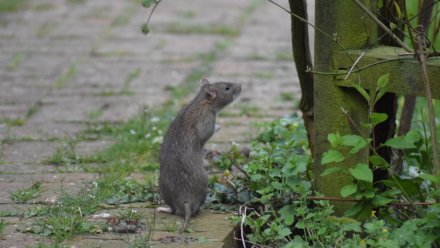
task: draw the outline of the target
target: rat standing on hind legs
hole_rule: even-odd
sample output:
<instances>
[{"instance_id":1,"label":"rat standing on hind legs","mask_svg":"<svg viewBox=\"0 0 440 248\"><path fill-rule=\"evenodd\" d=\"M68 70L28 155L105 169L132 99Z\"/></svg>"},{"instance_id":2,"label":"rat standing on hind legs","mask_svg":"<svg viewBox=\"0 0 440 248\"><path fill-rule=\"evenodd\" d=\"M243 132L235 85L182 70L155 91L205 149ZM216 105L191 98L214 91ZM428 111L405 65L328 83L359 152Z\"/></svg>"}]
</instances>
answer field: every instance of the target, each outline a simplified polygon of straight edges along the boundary
<instances>
[{"instance_id":1,"label":"rat standing on hind legs","mask_svg":"<svg viewBox=\"0 0 440 248\"><path fill-rule=\"evenodd\" d=\"M237 99L241 92L241 85L227 82L219 82L211 84L206 79L202 79L200 90L193 100L188 104L182 108L168 129L161 146L159 158L160 162L159 185L160 196L164 202L170 206L170 208L157 208L162 212L174 213L184 216L184 222L180 232L184 232L192 215L196 214L204 203L208 192L208 175L203 165L203 147L216 130L215 123L218 112L230 103Z\"/></svg>"}]
</instances>

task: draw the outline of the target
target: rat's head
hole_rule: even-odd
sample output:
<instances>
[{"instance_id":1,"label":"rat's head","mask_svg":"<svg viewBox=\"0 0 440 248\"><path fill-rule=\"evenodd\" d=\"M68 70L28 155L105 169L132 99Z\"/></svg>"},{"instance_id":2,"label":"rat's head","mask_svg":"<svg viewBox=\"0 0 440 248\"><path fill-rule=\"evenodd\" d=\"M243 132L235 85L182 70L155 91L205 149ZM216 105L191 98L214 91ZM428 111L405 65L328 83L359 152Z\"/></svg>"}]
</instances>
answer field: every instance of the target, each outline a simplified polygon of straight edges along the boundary
<instances>
[{"instance_id":1,"label":"rat's head","mask_svg":"<svg viewBox=\"0 0 440 248\"><path fill-rule=\"evenodd\" d=\"M214 106L216 110L220 110L227 105L237 99L241 92L241 85L236 83L224 82L209 83L208 79L201 79L201 91L208 102Z\"/></svg>"}]
</instances>

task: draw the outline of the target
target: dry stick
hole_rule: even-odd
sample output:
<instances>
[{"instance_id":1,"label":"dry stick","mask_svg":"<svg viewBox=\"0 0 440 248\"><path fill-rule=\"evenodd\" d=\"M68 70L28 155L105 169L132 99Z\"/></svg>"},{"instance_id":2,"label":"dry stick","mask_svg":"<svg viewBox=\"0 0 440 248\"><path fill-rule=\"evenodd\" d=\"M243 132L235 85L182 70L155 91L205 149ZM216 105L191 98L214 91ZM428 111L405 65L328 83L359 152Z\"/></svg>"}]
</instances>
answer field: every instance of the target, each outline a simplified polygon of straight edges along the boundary
<instances>
[{"instance_id":1,"label":"dry stick","mask_svg":"<svg viewBox=\"0 0 440 248\"><path fill-rule=\"evenodd\" d=\"M244 237L244 223L246 218L247 206L245 206L244 213L242 213L242 217L240 225L240 229L241 233L240 232L243 247L246 247L246 243ZM242 205L239 210L241 213L242 207L243 205Z\"/></svg>"},{"instance_id":2,"label":"dry stick","mask_svg":"<svg viewBox=\"0 0 440 248\"><path fill-rule=\"evenodd\" d=\"M374 62L363 67L352 71L351 73L357 73L367 69L374 66L381 64L395 61L408 60L415 60L414 57L409 57L405 58L395 58L382 60L375 62ZM310 70L313 74L324 75L345 75L348 73L346 72L322 72L320 71Z\"/></svg>"},{"instance_id":3,"label":"dry stick","mask_svg":"<svg viewBox=\"0 0 440 248\"><path fill-rule=\"evenodd\" d=\"M357 5L364 10L369 17L378 25L385 31L389 33L394 40L405 50L411 53L414 53L414 51L410 48L401 40L386 26L364 5L358 0L354 0Z\"/></svg>"},{"instance_id":4,"label":"dry stick","mask_svg":"<svg viewBox=\"0 0 440 248\"><path fill-rule=\"evenodd\" d=\"M325 200L334 201L353 202L361 202L361 200L351 199L347 198L329 197L309 196L311 197L307 197L308 200ZM388 204L390 205L401 206L414 206L412 205L420 206L424 206L437 204L437 202L416 202L412 203L402 202L396 202L392 203L392 202Z\"/></svg>"},{"instance_id":5,"label":"dry stick","mask_svg":"<svg viewBox=\"0 0 440 248\"><path fill-rule=\"evenodd\" d=\"M425 88L425 95L428 106L429 115L429 119L431 134L431 141L434 164L434 175L440 175L440 166L438 150L437 143L436 129L434 111L430 86L426 63L426 54L423 48L421 37L417 35L417 51L422 71L422 77Z\"/></svg>"},{"instance_id":6,"label":"dry stick","mask_svg":"<svg viewBox=\"0 0 440 248\"><path fill-rule=\"evenodd\" d=\"M348 80L347 79L350 75L352 72L352 71L357 64L364 55L365 55L366 51L363 51L355 61L353 65L350 68L347 74L344 78L344 80Z\"/></svg>"}]
</instances>

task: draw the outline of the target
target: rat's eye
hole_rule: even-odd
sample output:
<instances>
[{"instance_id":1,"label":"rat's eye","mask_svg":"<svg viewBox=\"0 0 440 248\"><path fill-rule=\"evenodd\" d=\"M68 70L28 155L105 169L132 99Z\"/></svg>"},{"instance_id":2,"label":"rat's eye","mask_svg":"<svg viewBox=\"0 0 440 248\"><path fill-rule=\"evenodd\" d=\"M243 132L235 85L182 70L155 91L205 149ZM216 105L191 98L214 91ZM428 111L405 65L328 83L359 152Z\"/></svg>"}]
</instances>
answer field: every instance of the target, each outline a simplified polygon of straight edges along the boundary
<instances>
[{"instance_id":1,"label":"rat's eye","mask_svg":"<svg viewBox=\"0 0 440 248\"><path fill-rule=\"evenodd\" d=\"M227 91L229 91L230 87L228 86L226 86L225 89Z\"/></svg>"}]
</instances>

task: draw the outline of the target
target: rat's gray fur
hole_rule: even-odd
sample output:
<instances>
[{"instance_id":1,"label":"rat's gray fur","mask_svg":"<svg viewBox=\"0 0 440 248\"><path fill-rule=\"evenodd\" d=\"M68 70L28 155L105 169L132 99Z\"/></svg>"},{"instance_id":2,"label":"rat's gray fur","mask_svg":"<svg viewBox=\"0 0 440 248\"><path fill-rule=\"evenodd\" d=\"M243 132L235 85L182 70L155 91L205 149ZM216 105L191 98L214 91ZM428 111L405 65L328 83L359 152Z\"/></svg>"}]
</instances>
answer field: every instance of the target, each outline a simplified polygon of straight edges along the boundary
<instances>
[{"instance_id":1,"label":"rat's gray fur","mask_svg":"<svg viewBox=\"0 0 440 248\"><path fill-rule=\"evenodd\" d=\"M222 82L211 84L205 79L202 79L202 85L196 97L187 105L181 109L177 116L171 124L164 138L159 157L160 163L159 188L161 197L171 208L169 212L184 216L184 222L181 231L182 233L185 229L192 215L196 214L205 201L208 191L208 176L203 164L203 148L205 144L213 134L215 130L215 124L217 113L227 105L235 100L241 92L241 86L238 84Z\"/></svg>"}]
</instances>

